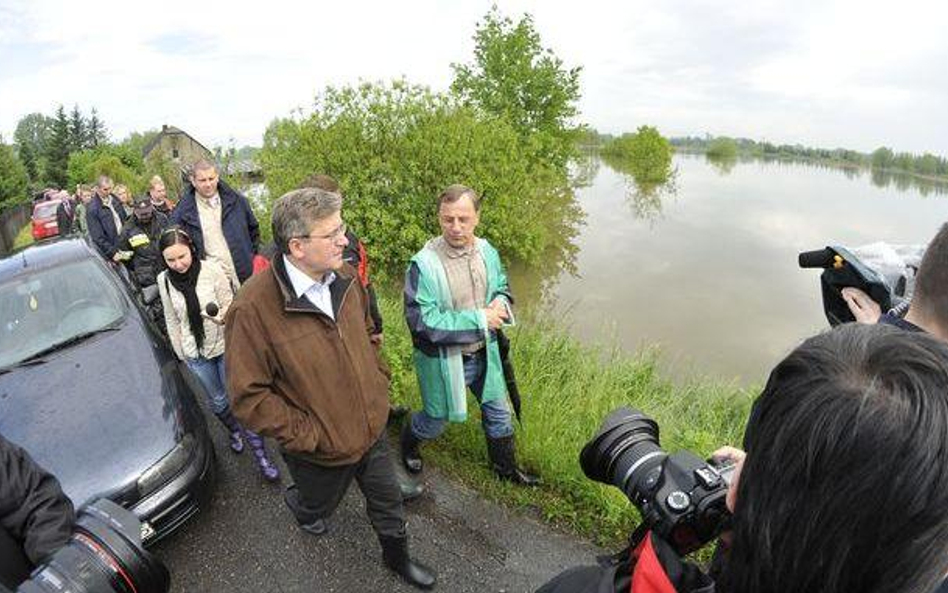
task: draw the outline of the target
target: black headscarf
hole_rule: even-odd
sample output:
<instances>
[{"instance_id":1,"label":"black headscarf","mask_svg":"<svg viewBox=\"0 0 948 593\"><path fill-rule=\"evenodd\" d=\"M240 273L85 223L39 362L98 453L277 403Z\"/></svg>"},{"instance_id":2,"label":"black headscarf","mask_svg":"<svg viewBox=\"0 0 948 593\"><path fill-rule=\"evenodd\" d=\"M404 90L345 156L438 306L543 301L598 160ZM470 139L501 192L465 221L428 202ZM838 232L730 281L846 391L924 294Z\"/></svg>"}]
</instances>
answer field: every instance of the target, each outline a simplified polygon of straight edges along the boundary
<instances>
[{"instance_id":1,"label":"black headscarf","mask_svg":"<svg viewBox=\"0 0 948 593\"><path fill-rule=\"evenodd\" d=\"M193 246L191 246L192 264L185 273L180 273L168 267L167 276L172 284L185 298L189 325L196 342L198 351L202 349L205 337L204 328L204 322L199 301L196 292L196 286L201 269L201 260L197 258Z\"/></svg>"}]
</instances>

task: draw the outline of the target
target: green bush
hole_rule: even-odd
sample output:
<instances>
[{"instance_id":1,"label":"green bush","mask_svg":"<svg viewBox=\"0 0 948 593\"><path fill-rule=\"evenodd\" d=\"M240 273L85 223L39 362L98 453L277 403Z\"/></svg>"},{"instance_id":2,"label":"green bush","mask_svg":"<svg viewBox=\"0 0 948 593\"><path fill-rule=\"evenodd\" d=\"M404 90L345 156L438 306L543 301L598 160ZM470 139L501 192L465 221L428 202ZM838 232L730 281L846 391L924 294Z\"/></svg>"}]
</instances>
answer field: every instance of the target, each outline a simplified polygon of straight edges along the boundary
<instances>
[{"instance_id":1,"label":"green bush","mask_svg":"<svg viewBox=\"0 0 948 593\"><path fill-rule=\"evenodd\" d=\"M706 152L708 157L720 159L735 159L738 153L738 148L737 144L733 139L725 137L720 137L714 139L710 144Z\"/></svg>"},{"instance_id":2,"label":"green bush","mask_svg":"<svg viewBox=\"0 0 948 593\"><path fill-rule=\"evenodd\" d=\"M133 193L140 193L145 190L147 183L143 161L140 153L130 147L122 145L104 144L92 149L88 149L72 153L69 157L68 166L68 188L75 188L76 184L87 183L95 183L99 175L108 175L116 184L124 184L130 188Z\"/></svg>"},{"instance_id":3,"label":"green bush","mask_svg":"<svg viewBox=\"0 0 948 593\"><path fill-rule=\"evenodd\" d=\"M29 180L26 168L10 146L0 143L0 210L18 203L28 201L29 197L28 188Z\"/></svg>"},{"instance_id":4,"label":"green bush","mask_svg":"<svg viewBox=\"0 0 948 593\"><path fill-rule=\"evenodd\" d=\"M640 126L635 134L625 134L606 143L602 149L603 156L614 161L623 171L628 171L638 184L657 184L666 182L670 179L672 172L671 163L674 150L669 141L660 134L656 128L649 126Z\"/></svg>"},{"instance_id":5,"label":"green bush","mask_svg":"<svg viewBox=\"0 0 948 593\"><path fill-rule=\"evenodd\" d=\"M409 259L430 237L440 233L435 214L435 198L448 184L461 183L472 187L484 197L480 230L505 256L538 263L547 249L562 242L562 221L567 220L567 234L578 225L581 214L568 187L565 169L544 161L540 155L543 147L533 145L533 137L523 138L505 119L488 117L446 95L433 93L425 88L398 81L327 89L317 97L312 115L276 120L268 127L259 157L272 200L296 186L313 172L331 175L339 181L345 197L344 216L365 241L376 270L385 277L401 276Z\"/></svg>"}]
</instances>

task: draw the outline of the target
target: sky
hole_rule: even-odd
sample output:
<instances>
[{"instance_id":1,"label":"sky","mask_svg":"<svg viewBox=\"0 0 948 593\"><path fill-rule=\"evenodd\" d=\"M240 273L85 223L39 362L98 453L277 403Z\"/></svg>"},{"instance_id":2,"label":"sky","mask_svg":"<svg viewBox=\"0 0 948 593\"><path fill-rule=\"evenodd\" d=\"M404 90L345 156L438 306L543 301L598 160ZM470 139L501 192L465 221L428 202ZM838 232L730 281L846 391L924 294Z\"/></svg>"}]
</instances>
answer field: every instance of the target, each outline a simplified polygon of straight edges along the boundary
<instances>
[{"instance_id":1,"label":"sky","mask_svg":"<svg viewBox=\"0 0 948 593\"><path fill-rule=\"evenodd\" d=\"M609 134L633 131L640 125L655 125L664 136L723 135L827 148L843 147L868 152L885 145L902 152L948 154L948 2L941 0L859 0L729 1L639 0L556 2L499 1L500 12L514 18L530 12L543 42L569 67L582 66L579 121ZM19 119L33 111L52 115L59 104L89 113L94 106L114 140L166 124L182 128L207 146L260 146L266 126L274 119L309 110L317 93L326 87L397 78L445 91L452 78L451 64L472 61L475 24L491 9L491 1L333 2L270 0L248 4L215 1L0 0L0 134L8 143Z\"/></svg>"}]
</instances>

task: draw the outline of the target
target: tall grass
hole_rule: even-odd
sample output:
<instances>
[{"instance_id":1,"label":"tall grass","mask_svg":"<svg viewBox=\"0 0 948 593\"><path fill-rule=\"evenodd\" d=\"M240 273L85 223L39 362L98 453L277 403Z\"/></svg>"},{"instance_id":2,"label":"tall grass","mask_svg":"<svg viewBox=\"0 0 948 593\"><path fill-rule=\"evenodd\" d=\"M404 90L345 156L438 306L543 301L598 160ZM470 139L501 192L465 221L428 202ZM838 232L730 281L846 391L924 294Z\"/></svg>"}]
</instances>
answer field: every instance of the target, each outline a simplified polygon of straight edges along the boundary
<instances>
[{"instance_id":1,"label":"tall grass","mask_svg":"<svg viewBox=\"0 0 948 593\"><path fill-rule=\"evenodd\" d=\"M451 425L442 437L422 447L422 455L440 468L468 483L489 498L537 510L545 519L587 536L601 544L616 544L626 537L637 521L635 509L617 489L595 483L584 476L578 462L579 452L609 412L620 406L633 406L655 419L660 426L662 447L670 451L686 448L704 457L722 444L739 444L754 391L710 380L697 380L680 386L657 374L655 354L647 352L629 356L616 348L584 346L555 321L547 319L523 324L509 330L517 379L523 398L523 425L517 427L517 443L520 462L541 475L545 484L537 489L526 489L496 481L489 470L480 419L473 397L469 398L469 422ZM421 401L411 361L411 344L398 296L379 295L386 323L384 351L393 370L393 398L418 410Z\"/></svg>"}]
</instances>

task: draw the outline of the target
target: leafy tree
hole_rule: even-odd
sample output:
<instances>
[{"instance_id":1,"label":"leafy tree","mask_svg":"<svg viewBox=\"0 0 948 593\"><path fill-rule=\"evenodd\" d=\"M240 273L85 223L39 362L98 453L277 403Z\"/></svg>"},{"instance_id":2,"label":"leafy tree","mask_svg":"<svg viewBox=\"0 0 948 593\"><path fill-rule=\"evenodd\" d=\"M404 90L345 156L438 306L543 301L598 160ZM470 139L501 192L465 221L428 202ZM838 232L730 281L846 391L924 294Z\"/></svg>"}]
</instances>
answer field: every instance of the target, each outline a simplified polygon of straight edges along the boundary
<instances>
[{"instance_id":1,"label":"leafy tree","mask_svg":"<svg viewBox=\"0 0 948 593\"><path fill-rule=\"evenodd\" d=\"M893 166L894 159L894 155L891 149L884 147L880 147L873 152L871 156L871 167L879 169L887 169Z\"/></svg>"},{"instance_id":2,"label":"leafy tree","mask_svg":"<svg viewBox=\"0 0 948 593\"><path fill-rule=\"evenodd\" d=\"M673 149L669 141L660 134L656 128L642 125L635 134L626 134L606 144L602 150L603 155L616 161L620 169L628 171L638 184L654 184L663 183L669 180L672 172L671 165Z\"/></svg>"},{"instance_id":3,"label":"leafy tree","mask_svg":"<svg viewBox=\"0 0 948 593\"><path fill-rule=\"evenodd\" d=\"M46 181L61 188L65 186L67 179L67 169L70 151L70 140L69 123L62 104L57 109L46 148L46 154L47 164L45 173Z\"/></svg>"},{"instance_id":4,"label":"leafy tree","mask_svg":"<svg viewBox=\"0 0 948 593\"><path fill-rule=\"evenodd\" d=\"M46 148L52 125L52 119L40 113L32 113L20 119L16 127L13 137L18 155L26 168L28 174L31 181L38 184L43 173L45 164L44 159Z\"/></svg>"},{"instance_id":5,"label":"leafy tree","mask_svg":"<svg viewBox=\"0 0 948 593\"><path fill-rule=\"evenodd\" d=\"M915 159L914 170L921 175L937 175L939 168L939 159L934 155L926 152L925 154Z\"/></svg>"},{"instance_id":6,"label":"leafy tree","mask_svg":"<svg viewBox=\"0 0 948 593\"><path fill-rule=\"evenodd\" d=\"M29 200L29 180L25 166L16 155L12 147L4 144L0 138L0 210L4 209L17 203Z\"/></svg>"},{"instance_id":7,"label":"leafy tree","mask_svg":"<svg viewBox=\"0 0 948 593\"><path fill-rule=\"evenodd\" d=\"M736 159L738 152L738 148L737 144L733 139L725 137L719 137L712 141L709 146L706 153L710 158L729 159Z\"/></svg>"},{"instance_id":8,"label":"leafy tree","mask_svg":"<svg viewBox=\"0 0 948 593\"><path fill-rule=\"evenodd\" d=\"M480 230L506 256L537 265L553 260L548 250L574 235L580 214L566 185L565 173L547 162L537 160L535 151L522 150L523 140L508 120L486 117L449 96L434 94L425 88L394 81L391 85L369 84L338 89L329 87L317 97L315 111L305 118L276 120L268 127L258 159L264 171L270 197L277 198L315 172L331 175L339 181L345 196L345 218L363 235L377 270L389 278L401 276L409 257L438 231L434 205L435 197L450 183L464 183L485 196Z\"/></svg>"},{"instance_id":9,"label":"leafy tree","mask_svg":"<svg viewBox=\"0 0 948 593\"><path fill-rule=\"evenodd\" d=\"M133 146L122 144L116 145L104 144L97 147L77 152L70 155L68 167L68 180L71 187L80 183L94 183L100 175L108 175L117 183L126 184L135 194L144 191L147 182L144 163L140 151L136 151Z\"/></svg>"},{"instance_id":10,"label":"leafy tree","mask_svg":"<svg viewBox=\"0 0 948 593\"><path fill-rule=\"evenodd\" d=\"M578 113L577 103L580 97L579 76L581 68L564 69L562 61L549 49L543 47L530 15L525 15L516 23L500 14L495 6L478 25L474 36L475 46L474 62L467 64L452 64L455 75L451 88L464 102L494 116L506 119L519 134L537 148L545 159L553 159L558 165L564 165L573 152L575 131L571 121Z\"/></svg>"}]
</instances>

